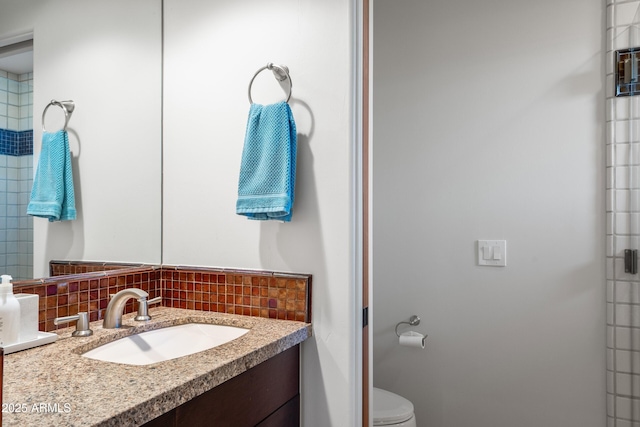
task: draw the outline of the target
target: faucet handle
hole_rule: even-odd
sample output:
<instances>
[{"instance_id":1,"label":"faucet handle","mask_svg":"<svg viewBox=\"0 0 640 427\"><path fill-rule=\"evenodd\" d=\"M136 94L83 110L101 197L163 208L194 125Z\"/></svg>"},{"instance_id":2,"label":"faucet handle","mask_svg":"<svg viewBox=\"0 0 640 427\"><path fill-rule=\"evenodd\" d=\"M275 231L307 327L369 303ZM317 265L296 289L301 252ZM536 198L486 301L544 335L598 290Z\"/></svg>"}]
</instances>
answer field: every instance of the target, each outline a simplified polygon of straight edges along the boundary
<instances>
[{"instance_id":1,"label":"faucet handle","mask_svg":"<svg viewBox=\"0 0 640 427\"><path fill-rule=\"evenodd\" d=\"M89 327L89 320L87 312L79 312L78 314L69 316L59 317L54 319L54 325L58 325L61 323L66 323L74 321L77 321L76 326L76 330L72 334L73 337L83 337L90 336L94 333Z\"/></svg>"},{"instance_id":2,"label":"faucet handle","mask_svg":"<svg viewBox=\"0 0 640 427\"><path fill-rule=\"evenodd\" d=\"M160 303L163 297L159 296L158 297L148 300L145 298L140 298L138 301L138 315L133 319L136 321L146 321L151 320L151 316L148 313L148 309L149 305Z\"/></svg>"}]
</instances>

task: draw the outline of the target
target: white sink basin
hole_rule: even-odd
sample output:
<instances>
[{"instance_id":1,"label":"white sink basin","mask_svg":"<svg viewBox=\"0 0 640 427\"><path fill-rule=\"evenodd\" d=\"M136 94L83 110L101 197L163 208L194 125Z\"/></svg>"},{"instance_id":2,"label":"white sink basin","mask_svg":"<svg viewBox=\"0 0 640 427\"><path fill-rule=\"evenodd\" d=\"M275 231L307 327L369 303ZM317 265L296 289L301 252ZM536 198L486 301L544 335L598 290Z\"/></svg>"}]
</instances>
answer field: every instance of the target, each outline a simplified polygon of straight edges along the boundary
<instances>
[{"instance_id":1,"label":"white sink basin","mask_svg":"<svg viewBox=\"0 0 640 427\"><path fill-rule=\"evenodd\" d=\"M247 333L249 329L228 326L209 324L189 323L145 332L125 337L98 347L83 354L82 356L96 360L133 365L146 365L181 357L209 349L231 341Z\"/></svg>"}]
</instances>

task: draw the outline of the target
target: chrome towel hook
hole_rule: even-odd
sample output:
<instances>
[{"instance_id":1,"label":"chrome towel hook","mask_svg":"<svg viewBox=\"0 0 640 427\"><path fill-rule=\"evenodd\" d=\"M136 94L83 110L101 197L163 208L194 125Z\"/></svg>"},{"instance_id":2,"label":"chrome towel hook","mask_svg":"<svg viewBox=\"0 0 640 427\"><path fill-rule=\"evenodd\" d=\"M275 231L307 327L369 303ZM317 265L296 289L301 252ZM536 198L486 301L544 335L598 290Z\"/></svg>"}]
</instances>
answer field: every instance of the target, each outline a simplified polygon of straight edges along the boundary
<instances>
[{"instance_id":1,"label":"chrome towel hook","mask_svg":"<svg viewBox=\"0 0 640 427\"><path fill-rule=\"evenodd\" d=\"M420 318L416 315L412 315L407 323L407 321L402 321L397 324L395 328L395 332L398 337L400 337L400 335L398 332L398 327L402 324L407 324L413 326L419 325L420 323Z\"/></svg>"},{"instance_id":2,"label":"chrome towel hook","mask_svg":"<svg viewBox=\"0 0 640 427\"><path fill-rule=\"evenodd\" d=\"M251 95L251 90L254 79L263 71L267 69L272 71L276 80L280 81L289 80L289 92L286 101L288 103L291 97L292 87L292 82L288 67L284 65L277 65L270 62L267 65L261 68L255 73L250 82L248 88L248 95L249 101L252 105L253 103Z\"/></svg>"},{"instance_id":3,"label":"chrome towel hook","mask_svg":"<svg viewBox=\"0 0 640 427\"><path fill-rule=\"evenodd\" d=\"M70 117L74 111L75 107L74 101L70 100L62 101L52 100L45 108L42 115L42 128L43 132L46 132L45 125L45 116L47 111L50 106L54 105L59 107L63 110L65 117L65 122L64 126L62 130L66 130Z\"/></svg>"}]
</instances>

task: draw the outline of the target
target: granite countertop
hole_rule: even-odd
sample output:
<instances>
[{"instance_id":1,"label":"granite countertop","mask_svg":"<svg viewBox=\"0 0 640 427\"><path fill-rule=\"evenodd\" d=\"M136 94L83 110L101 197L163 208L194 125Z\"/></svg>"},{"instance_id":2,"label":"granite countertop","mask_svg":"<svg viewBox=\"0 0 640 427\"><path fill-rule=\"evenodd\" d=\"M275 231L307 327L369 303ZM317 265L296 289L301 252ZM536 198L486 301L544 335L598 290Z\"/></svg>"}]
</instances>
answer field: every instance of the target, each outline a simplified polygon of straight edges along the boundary
<instances>
[{"instance_id":1,"label":"granite countertop","mask_svg":"<svg viewBox=\"0 0 640 427\"><path fill-rule=\"evenodd\" d=\"M132 321L135 313L123 316L123 329L102 329L102 321L92 322L93 337L70 337L75 327L58 330L59 339L55 343L7 355L4 359L3 403L2 426L137 426L153 419L308 338L311 334L311 325L299 322L161 307L150 309L153 320L144 323ZM82 353L103 344L133 333L192 322L199 323L210 323L250 328L249 332L237 339L212 349L175 359L143 366L126 365L100 361L82 357Z\"/></svg>"}]
</instances>

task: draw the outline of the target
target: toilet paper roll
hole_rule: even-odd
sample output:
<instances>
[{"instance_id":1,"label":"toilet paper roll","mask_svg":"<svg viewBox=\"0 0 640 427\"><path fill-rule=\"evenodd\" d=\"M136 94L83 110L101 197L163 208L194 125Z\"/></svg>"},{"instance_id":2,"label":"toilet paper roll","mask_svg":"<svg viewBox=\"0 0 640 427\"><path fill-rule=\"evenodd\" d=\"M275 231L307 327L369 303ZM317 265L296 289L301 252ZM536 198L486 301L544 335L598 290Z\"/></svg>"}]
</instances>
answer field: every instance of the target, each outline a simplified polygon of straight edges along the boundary
<instances>
[{"instance_id":1,"label":"toilet paper roll","mask_svg":"<svg viewBox=\"0 0 640 427\"><path fill-rule=\"evenodd\" d=\"M425 349L425 344L426 336L414 331L409 331L401 334L399 338L399 344L404 346L415 347Z\"/></svg>"}]
</instances>

